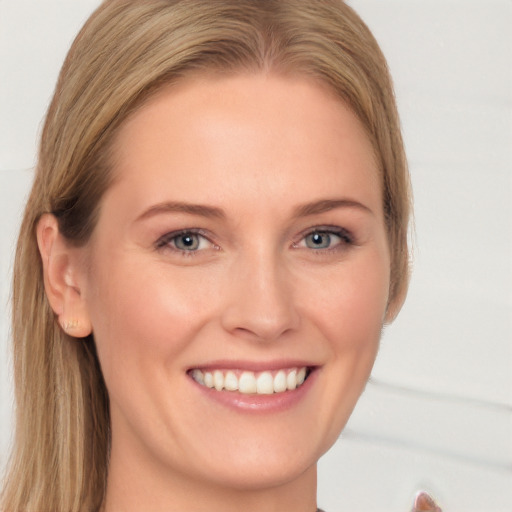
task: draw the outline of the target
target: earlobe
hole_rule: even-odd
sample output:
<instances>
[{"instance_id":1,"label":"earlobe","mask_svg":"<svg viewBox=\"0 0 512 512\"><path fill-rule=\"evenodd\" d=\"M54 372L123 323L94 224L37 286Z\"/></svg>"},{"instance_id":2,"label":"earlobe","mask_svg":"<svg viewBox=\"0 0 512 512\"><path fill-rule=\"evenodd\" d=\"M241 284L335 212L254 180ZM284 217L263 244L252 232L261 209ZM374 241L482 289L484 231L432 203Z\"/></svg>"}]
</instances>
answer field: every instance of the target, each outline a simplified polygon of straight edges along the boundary
<instances>
[{"instance_id":1,"label":"earlobe","mask_svg":"<svg viewBox=\"0 0 512 512\"><path fill-rule=\"evenodd\" d=\"M37 227L37 240L43 266L44 284L47 297L51 307L58 318L59 323L64 331L71 336L80 338L88 336L92 331L92 327L84 298L80 280L81 263L77 249L71 246L60 232L57 220L53 214L44 214L39 221Z\"/></svg>"}]
</instances>

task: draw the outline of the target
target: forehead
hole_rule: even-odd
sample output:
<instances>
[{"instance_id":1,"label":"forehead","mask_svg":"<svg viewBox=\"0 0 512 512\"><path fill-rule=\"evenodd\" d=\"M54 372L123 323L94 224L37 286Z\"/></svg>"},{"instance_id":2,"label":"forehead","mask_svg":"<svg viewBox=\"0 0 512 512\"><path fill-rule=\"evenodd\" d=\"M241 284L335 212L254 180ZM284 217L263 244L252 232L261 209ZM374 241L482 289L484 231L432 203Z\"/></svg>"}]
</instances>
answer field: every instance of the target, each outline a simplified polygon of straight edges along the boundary
<instances>
[{"instance_id":1,"label":"forehead","mask_svg":"<svg viewBox=\"0 0 512 512\"><path fill-rule=\"evenodd\" d=\"M162 89L153 96L121 126L114 144L116 186L132 188L134 202L143 188L155 202L170 192L211 202L217 202L220 194L242 193L247 190L258 192L263 198L270 190L282 196L293 194L297 196L330 195L343 192L347 187L365 189L374 201L380 202L380 180L372 146L361 123L351 110L326 87L315 81L302 78L271 75L261 73L230 76L202 76L192 77Z\"/></svg>"}]
</instances>

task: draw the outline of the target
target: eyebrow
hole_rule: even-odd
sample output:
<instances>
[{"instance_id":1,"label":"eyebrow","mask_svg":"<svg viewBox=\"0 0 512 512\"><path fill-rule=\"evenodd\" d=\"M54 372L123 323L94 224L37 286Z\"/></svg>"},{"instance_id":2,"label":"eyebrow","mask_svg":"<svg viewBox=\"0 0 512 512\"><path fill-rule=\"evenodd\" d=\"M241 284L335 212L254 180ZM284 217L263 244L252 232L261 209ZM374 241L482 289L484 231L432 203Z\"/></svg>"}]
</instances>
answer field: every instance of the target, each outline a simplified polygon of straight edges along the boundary
<instances>
[{"instance_id":1,"label":"eyebrow","mask_svg":"<svg viewBox=\"0 0 512 512\"><path fill-rule=\"evenodd\" d=\"M149 218L159 214L174 213L183 213L205 217L222 219L227 217L222 209L216 207L205 205L182 202L163 202L153 206L140 215L137 219L137 221Z\"/></svg>"},{"instance_id":2,"label":"eyebrow","mask_svg":"<svg viewBox=\"0 0 512 512\"><path fill-rule=\"evenodd\" d=\"M340 208L349 208L358 209L369 213L373 213L372 210L365 205L357 201L349 199L325 199L301 205L296 208L294 213L295 217L303 217L323 213Z\"/></svg>"},{"instance_id":3,"label":"eyebrow","mask_svg":"<svg viewBox=\"0 0 512 512\"><path fill-rule=\"evenodd\" d=\"M206 205L183 202L164 202L152 206L138 217L137 221L146 219L160 214L177 213L184 213L208 218L225 219L226 215L222 209L217 207ZM294 209L293 217L298 218L324 213L339 208L352 208L361 210L369 213L373 213L367 206L357 201L349 199L323 199L300 205Z\"/></svg>"}]
</instances>

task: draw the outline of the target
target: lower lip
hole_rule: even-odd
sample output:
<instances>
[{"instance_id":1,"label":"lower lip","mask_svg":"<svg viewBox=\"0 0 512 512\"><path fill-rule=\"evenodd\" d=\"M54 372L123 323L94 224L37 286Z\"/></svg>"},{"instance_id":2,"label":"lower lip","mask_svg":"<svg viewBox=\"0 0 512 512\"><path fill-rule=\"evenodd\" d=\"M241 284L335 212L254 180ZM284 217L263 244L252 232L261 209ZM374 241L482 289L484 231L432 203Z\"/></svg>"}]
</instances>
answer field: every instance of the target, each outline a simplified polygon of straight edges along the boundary
<instances>
[{"instance_id":1,"label":"lower lip","mask_svg":"<svg viewBox=\"0 0 512 512\"><path fill-rule=\"evenodd\" d=\"M302 385L294 390L266 395L250 394L245 394L234 391L218 391L200 384L190 377L192 384L209 399L228 407L242 412L255 413L277 412L286 410L293 407L298 404L304 399L316 380L317 373L317 369L311 371L309 375Z\"/></svg>"}]
</instances>

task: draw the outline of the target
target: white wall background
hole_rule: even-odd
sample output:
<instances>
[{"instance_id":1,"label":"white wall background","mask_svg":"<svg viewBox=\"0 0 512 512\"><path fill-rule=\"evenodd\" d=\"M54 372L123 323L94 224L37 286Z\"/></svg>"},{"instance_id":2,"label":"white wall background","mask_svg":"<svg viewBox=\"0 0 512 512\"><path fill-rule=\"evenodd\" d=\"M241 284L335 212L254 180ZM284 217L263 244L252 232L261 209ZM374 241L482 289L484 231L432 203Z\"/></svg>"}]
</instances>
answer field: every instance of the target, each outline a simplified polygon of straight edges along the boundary
<instances>
[{"instance_id":1,"label":"white wall background","mask_svg":"<svg viewBox=\"0 0 512 512\"><path fill-rule=\"evenodd\" d=\"M415 490L426 487L441 502L445 511L498 512L512 511L512 66L512 0L353 0L349 3L361 14L375 34L387 56L394 77L414 187L416 206L416 235L415 268L409 298L399 319L386 331L372 379L343 436L320 464L319 504L330 512L345 510L371 512L409 511ZM13 247L21 212L32 177L38 133L61 63L73 36L100 0L0 0L0 468L6 461L12 426L12 395L9 361L9 323L8 306Z\"/></svg>"}]
</instances>

